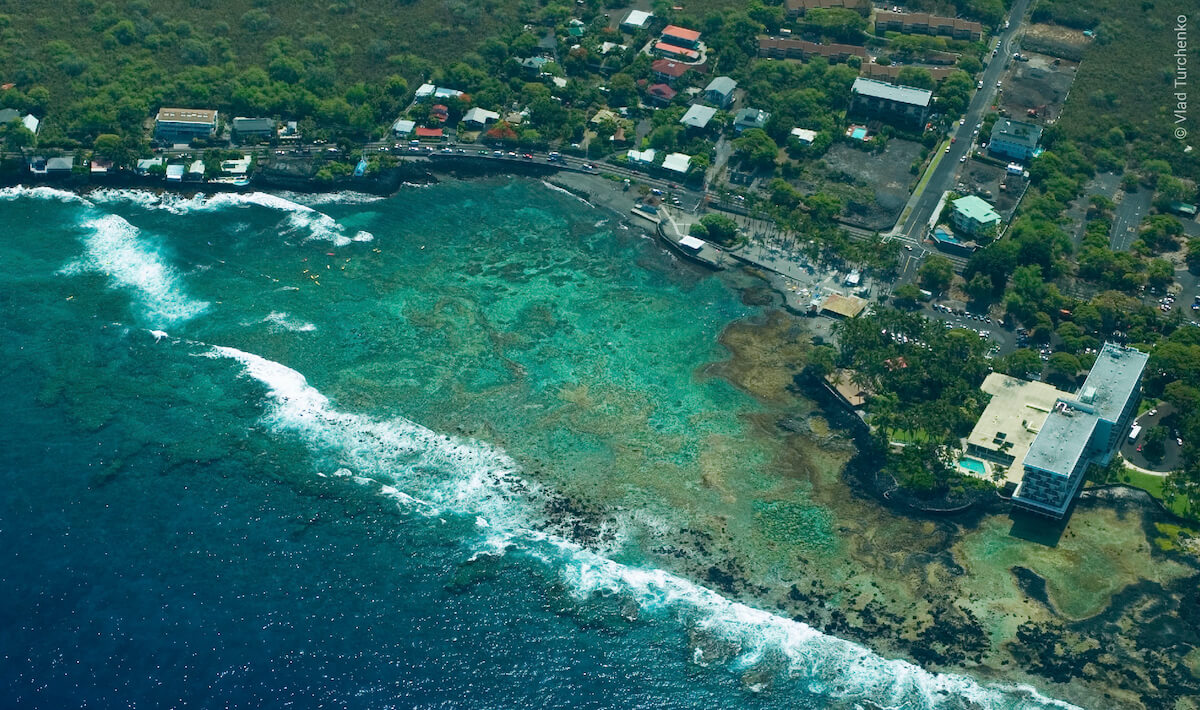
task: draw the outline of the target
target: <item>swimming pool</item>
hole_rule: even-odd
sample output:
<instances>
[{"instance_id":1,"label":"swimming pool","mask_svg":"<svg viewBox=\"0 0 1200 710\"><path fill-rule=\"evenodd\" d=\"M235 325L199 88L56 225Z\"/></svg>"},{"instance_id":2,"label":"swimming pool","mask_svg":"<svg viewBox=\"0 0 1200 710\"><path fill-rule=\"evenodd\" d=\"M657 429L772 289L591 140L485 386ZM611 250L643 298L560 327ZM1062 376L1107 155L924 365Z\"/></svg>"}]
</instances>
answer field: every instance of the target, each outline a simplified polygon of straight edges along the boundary
<instances>
[{"instance_id":1,"label":"swimming pool","mask_svg":"<svg viewBox=\"0 0 1200 710\"><path fill-rule=\"evenodd\" d=\"M852 130L851 137L855 139L862 140L866 139L867 132L866 128L859 127Z\"/></svg>"},{"instance_id":2,"label":"swimming pool","mask_svg":"<svg viewBox=\"0 0 1200 710\"><path fill-rule=\"evenodd\" d=\"M969 472L981 476L986 475L987 472L985 464L981 461L971 458L964 457L958 461L958 465Z\"/></svg>"}]
</instances>

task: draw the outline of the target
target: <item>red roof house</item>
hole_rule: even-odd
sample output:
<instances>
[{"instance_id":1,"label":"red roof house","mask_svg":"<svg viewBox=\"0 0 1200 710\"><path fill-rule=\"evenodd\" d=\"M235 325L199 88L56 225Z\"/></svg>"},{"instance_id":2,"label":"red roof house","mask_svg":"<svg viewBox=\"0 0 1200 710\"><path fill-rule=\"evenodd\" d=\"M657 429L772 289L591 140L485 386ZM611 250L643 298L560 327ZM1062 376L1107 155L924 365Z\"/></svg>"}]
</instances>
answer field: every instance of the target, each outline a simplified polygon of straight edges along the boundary
<instances>
[{"instance_id":1,"label":"red roof house","mask_svg":"<svg viewBox=\"0 0 1200 710\"><path fill-rule=\"evenodd\" d=\"M415 134L418 139L434 139L441 140L443 137L443 128L415 127Z\"/></svg>"}]
</instances>

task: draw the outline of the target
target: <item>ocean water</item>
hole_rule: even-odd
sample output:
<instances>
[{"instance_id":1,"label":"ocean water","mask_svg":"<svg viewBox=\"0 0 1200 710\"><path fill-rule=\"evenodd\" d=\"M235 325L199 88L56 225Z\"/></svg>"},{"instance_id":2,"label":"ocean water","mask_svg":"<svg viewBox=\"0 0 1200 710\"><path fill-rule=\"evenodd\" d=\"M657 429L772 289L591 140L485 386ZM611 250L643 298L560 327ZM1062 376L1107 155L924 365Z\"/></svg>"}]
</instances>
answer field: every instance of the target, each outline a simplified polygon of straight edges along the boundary
<instances>
[{"instance_id":1,"label":"ocean water","mask_svg":"<svg viewBox=\"0 0 1200 710\"><path fill-rule=\"evenodd\" d=\"M81 197L46 188L0 191L0 375L8 413L0 425L0 655L0 695L10 707L683 708L1022 708L1066 706L1026 688L986 685L962 675L938 675L734 600L659 564L650 551L709 518L752 540L764 510L785 509L814 554L836 555L841 543L823 511L797 488L784 503L762 503L764 491L777 490L770 439L748 428L760 404L704 368L728 356L716 339L729 323L761 314L740 299L735 276L718 278L678 262L651 239L574 198L532 181L483 181L407 189L392 198L247 194L186 197L102 190Z\"/></svg>"}]
</instances>

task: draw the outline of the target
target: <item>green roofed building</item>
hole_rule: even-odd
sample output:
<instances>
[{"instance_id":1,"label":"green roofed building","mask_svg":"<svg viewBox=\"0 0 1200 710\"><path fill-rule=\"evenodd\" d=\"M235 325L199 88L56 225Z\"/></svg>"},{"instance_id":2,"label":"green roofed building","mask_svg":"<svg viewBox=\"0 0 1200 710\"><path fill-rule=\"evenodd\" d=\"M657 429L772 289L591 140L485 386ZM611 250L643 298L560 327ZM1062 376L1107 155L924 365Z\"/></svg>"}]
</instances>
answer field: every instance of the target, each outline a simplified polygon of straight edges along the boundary
<instances>
[{"instance_id":1,"label":"green roofed building","mask_svg":"<svg viewBox=\"0 0 1200 710\"><path fill-rule=\"evenodd\" d=\"M966 196L953 201L953 208L950 219L954 228L964 234L975 237L995 229L1002 219L989 203L976 196Z\"/></svg>"}]
</instances>

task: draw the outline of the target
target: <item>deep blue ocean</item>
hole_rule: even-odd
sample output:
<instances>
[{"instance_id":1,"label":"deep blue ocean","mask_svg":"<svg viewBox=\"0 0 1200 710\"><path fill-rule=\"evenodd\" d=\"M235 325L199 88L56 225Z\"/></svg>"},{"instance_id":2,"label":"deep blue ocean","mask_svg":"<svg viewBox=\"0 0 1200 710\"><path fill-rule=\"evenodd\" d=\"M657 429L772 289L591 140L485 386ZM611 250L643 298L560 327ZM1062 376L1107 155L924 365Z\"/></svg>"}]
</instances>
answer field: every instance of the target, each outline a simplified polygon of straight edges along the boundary
<instances>
[{"instance_id":1,"label":"deep blue ocean","mask_svg":"<svg viewBox=\"0 0 1200 710\"><path fill-rule=\"evenodd\" d=\"M696 381L693 370L721 355L714 338L728 322L755 314L727 283L674 261L660 246L579 201L533 181L491 181L406 189L395 197L230 195L184 197L112 191L76 196L49 189L9 189L0 195L0 390L5 402L0 435L0 706L16 708L893 708L1044 707L1057 705L1029 690L983 686L964 676L938 676L748 606L644 562L637 549L663 532L629 510L586 525L553 505L560 480L608 496L643 496L648 505L683 489L665 477L697 466L701 436L720 435L758 447L732 413L758 405L720 380ZM753 453L732 456L752 469Z\"/></svg>"}]
</instances>

